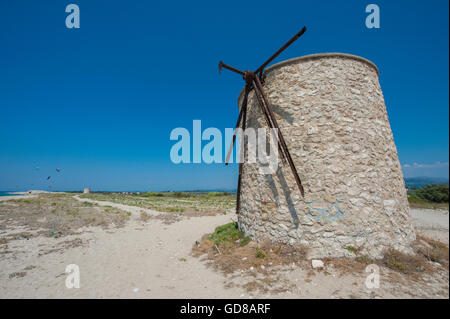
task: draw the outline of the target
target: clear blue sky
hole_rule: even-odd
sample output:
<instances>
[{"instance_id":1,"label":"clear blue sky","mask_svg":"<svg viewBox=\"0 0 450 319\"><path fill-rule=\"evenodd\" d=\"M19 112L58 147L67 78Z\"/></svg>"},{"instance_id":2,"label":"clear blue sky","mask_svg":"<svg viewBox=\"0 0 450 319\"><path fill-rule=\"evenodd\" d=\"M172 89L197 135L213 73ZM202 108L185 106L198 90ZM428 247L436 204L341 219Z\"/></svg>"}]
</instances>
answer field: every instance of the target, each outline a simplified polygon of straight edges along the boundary
<instances>
[{"instance_id":1,"label":"clear blue sky","mask_svg":"<svg viewBox=\"0 0 450 319\"><path fill-rule=\"evenodd\" d=\"M21 190L52 187L59 190L78 189L88 186L95 190L146 190L236 188L238 165L206 164L176 165L170 162L169 153L174 142L169 140L170 131L177 127L191 128L193 119L201 119L204 127L233 127L237 117L236 98L244 82L234 74L226 72L219 76L217 66L219 59L242 69L254 69L305 24L308 28L307 33L275 61L318 52L344 52L362 56L374 62L380 68L380 79L401 163L411 166L404 169L407 176L427 175L448 177L449 145L449 14L448 1L261 1L100 1L96 0L40 1L0 1L0 190ZM365 28L365 6L371 3L379 4L381 12L381 29ZM65 28L65 6L70 3L78 4L81 11L81 29Z\"/></svg>"}]
</instances>

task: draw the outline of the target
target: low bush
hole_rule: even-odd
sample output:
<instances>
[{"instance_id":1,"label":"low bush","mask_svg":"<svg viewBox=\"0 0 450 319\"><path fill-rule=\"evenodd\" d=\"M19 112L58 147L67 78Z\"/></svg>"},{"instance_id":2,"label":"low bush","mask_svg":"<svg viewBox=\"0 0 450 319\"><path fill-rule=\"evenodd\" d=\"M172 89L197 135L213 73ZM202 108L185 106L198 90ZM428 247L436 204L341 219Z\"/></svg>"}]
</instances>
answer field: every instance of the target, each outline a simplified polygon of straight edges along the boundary
<instances>
[{"instance_id":1,"label":"low bush","mask_svg":"<svg viewBox=\"0 0 450 319\"><path fill-rule=\"evenodd\" d=\"M243 233L239 230L238 225L236 222L233 222L220 226L216 228L214 233L213 233L207 238L214 241L216 245L220 245L224 243L228 243L244 238L244 237Z\"/></svg>"},{"instance_id":2,"label":"low bush","mask_svg":"<svg viewBox=\"0 0 450 319\"><path fill-rule=\"evenodd\" d=\"M390 249L385 252L383 260L382 260L384 265L389 268L406 274L412 272L423 272L425 269L425 264L423 259L416 255L410 255L402 253L393 249Z\"/></svg>"},{"instance_id":3,"label":"low bush","mask_svg":"<svg viewBox=\"0 0 450 319\"><path fill-rule=\"evenodd\" d=\"M449 186L444 184L440 184L442 185L427 185L421 188L419 188L415 191L414 195L415 195L420 198L426 200L430 202L439 203L448 203L449 201Z\"/></svg>"}]
</instances>

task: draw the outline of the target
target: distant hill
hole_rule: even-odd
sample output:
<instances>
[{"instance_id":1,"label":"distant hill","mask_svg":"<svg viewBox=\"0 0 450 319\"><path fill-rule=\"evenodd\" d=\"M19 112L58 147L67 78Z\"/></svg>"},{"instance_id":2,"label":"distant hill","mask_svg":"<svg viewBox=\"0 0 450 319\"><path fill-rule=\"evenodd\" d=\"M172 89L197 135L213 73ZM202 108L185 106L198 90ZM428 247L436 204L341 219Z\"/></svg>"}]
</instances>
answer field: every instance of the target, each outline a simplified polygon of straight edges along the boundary
<instances>
[{"instance_id":1,"label":"distant hill","mask_svg":"<svg viewBox=\"0 0 450 319\"><path fill-rule=\"evenodd\" d=\"M424 177L423 177L414 177L410 178L406 178L404 179L405 181L406 187L422 187L429 184L445 184L449 185L449 179L447 178Z\"/></svg>"}]
</instances>

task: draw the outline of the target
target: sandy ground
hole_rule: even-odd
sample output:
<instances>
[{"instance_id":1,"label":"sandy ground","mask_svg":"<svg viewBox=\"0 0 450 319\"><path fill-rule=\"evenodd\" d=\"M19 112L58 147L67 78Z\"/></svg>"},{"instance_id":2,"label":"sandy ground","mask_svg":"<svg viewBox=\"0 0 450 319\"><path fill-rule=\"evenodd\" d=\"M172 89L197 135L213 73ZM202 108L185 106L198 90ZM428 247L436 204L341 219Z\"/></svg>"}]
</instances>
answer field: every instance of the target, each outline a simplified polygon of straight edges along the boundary
<instances>
[{"instance_id":1,"label":"sandy ground","mask_svg":"<svg viewBox=\"0 0 450 319\"><path fill-rule=\"evenodd\" d=\"M77 195L76 195L72 197L76 199L79 200L77 201L94 203L101 206L109 206L113 207L129 212L134 216L136 217L140 216L141 213L144 212L150 215L155 216L159 215L162 213L157 211L139 207L126 205L123 204L110 202L106 201L102 201L94 200L86 198L81 198Z\"/></svg>"},{"instance_id":2,"label":"sandy ground","mask_svg":"<svg viewBox=\"0 0 450 319\"><path fill-rule=\"evenodd\" d=\"M11 196L0 196L0 201L4 201L14 199L28 199L37 197L40 194L44 193L48 193L47 191L35 190L31 190L27 192L12 192L9 194L15 194Z\"/></svg>"},{"instance_id":3,"label":"sandy ground","mask_svg":"<svg viewBox=\"0 0 450 319\"><path fill-rule=\"evenodd\" d=\"M255 279L259 276L250 269L227 277L207 266L204 260L190 256L192 245L205 234L213 231L216 226L226 223L236 218L234 214L186 218L168 225L154 217L143 223L137 217L143 209L130 206L106 202L96 202L100 204L114 206L132 213L132 220L122 228L81 228L79 234L58 238L39 237L15 240L8 243L8 248L12 253L0 254L0 298L264 298L268 297L281 298L448 298L448 270L437 270L433 276L423 275L420 281L411 281L397 274L392 274L385 270L381 271L380 288L371 290L365 287L366 273L342 274L331 265L326 265L326 272L300 268L295 266L277 269L277 281L288 288L283 291L248 291L242 285ZM448 213L422 210L412 210L411 214L418 229L439 238L448 238ZM68 264L77 264L80 270L80 288L67 289L65 283L67 276L65 269ZM8 229L1 234L24 231L19 228ZM83 243L74 247L67 247L75 239ZM160 213L150 211L155 215Z\"/></svg>"},{"instance_id":4,"label":"sandy ground","mask_svg":"<svg viewBox=\"0 0 450 319\"><path fill-rule=\"evenodd\" d=\"M14 199L27 199L34 198L38 195L16 195L12 196L0 196L0 201L4 201Z\"/></svg>"},{"instance_id":5,"label":"sandy ground","mask_svg":"<svg viewBox=\"0 0 450 319\"><path fill-rule=\"evenodd\" d=\"M447 244L449 244L449 212L441 210L417 209L410 209L410 215L412 216L414 225L417 231L423 234L428 237L438 240Z\"/></svg>"}]
</instances>

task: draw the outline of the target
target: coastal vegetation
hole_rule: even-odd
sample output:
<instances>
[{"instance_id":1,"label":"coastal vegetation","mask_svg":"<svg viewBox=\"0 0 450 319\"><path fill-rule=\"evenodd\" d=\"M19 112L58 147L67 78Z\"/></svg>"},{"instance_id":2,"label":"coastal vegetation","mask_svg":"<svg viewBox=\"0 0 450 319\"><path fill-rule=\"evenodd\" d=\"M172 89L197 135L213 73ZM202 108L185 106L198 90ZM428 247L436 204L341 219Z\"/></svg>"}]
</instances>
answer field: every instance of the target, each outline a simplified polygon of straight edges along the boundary
<instances>
[{"instance_id":1,"label":"coastal vegetation","mask_svg":"<svg viewBox=\"0 0 450 319\"><path fill-rule=\"evenodd\" d=\"M235 208L236 202L236 196L230 193L224 192L148 192L144 193L125 194L119 193L94 193L82 195L79 197L102 201L107 201L127 205L140 207L163 212L186 213L195 213L209 215L224 213Z\"/></svg>"},{"instance_id":2,"label":"coastal vegetation","mask_svg":"<svg viewBox=\"0 0 450 319\"><path fill-rule=\"evenodd\" d=\"M111 225L118 227L122 227L129 218L129 214L119 209L109 206L100 206L93 203L81 202L73 198L72 194L42 194L35 198L23 199L16 199L0 202L0 228L17 225L23 227L24 231L19 233L0 238L5 243L10 240L21 238L29 238L41 235L49 237L60 237L75 234L81 227L94 226L107 227Z\"/></svg>"},{"instance_id":3,"label":"coastal vegetation","mask_svg":"<svg viewBox=\"0 0 450 319\"><path fill-rule=\"evenodd\" d=\"M408 194L408 200L411 208L416 208L439 209L449 209L449 186L445 184L439 185L427 185L423 187L419 188L410 187Z\"/></svg>"}]
</instances>

